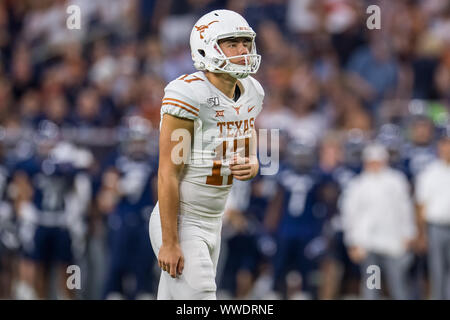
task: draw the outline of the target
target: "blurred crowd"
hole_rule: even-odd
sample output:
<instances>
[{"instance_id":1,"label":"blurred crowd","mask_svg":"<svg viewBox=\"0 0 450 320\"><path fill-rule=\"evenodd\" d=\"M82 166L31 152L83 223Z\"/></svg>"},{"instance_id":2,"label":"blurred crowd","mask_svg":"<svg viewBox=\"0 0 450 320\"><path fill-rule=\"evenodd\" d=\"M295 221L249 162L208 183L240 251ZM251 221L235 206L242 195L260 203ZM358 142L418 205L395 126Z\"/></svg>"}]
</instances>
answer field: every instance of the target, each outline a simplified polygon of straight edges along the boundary
<instances>
[{"instance_id":1,"label":"blurred crowd","mask_svg":"<svg viewBox=\"0 0 450 320\"><path fill-rule=\"evenodd\" d=\"M445 279L450 277L450 186L445 178L435 185L429 176L449 177L450 39L450 1L446 0L85 0L5 0L0 2L0 298L18 299L59 298L96 299L154 299L159 270L148 237L148 220L156 200L156 182L160 109L165 84L181 75L194 72L189 46L189 34L197 18L213 9L226 8L242 14L257 33L256 44L263 61L256 77L265 89L264 107L256 122L257 128L280 130L280 160L278 174L257 177L250 182L234 182L224 219L222 254L218 270L218 299L332 299L351 298L450 299ZM81 289L68 291L66 266L74 264L81 267ZM382 280L379 291L366 288L367 266L381 266ZM68 6L75 4L81 8L81 29L67 28ZM367 29L367 6L379 5L381 29Z\"/></svg>"}]
</instances>

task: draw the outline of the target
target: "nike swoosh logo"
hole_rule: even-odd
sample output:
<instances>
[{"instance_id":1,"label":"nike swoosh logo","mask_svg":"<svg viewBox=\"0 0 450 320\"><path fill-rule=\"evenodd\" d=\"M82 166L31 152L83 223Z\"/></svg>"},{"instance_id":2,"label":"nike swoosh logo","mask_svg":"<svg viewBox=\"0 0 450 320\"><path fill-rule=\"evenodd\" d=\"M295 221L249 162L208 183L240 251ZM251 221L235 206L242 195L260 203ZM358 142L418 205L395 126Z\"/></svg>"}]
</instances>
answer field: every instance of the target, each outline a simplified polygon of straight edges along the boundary
<instances>
[{"instance_id":1,"label":"nike swoosh logo","mask_svg":"<svg viewBox=\"0 0 450 320\"><path fill-rule=\"evenodd\" d=\"M251 112L255 106L250 107L248 108L248 112Z\"/></svg>"}]
</instances>

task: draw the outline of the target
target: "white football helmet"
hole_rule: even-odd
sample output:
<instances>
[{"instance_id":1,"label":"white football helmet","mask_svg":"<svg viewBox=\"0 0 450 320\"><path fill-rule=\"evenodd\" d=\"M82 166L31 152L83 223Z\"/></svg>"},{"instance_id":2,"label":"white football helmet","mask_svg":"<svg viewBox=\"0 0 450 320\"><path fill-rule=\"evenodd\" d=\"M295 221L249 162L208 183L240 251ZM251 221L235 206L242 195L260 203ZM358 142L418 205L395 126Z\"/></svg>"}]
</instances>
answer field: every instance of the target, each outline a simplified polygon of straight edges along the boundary
<instances>
[{"instance_id":1,"label":"white football helmet","mask_svg":"<svg viewBox=\"0 0 450 320\"><path fill-rule=\"evenodd\" d=\"M244 78L251 74L256 73L260 64L261 56L256 53L255 39L256 34L243 17L238 13L228 10L215 10L201 17L194 26L191 32L190 41L191 53L195 68L199 70L205 70L217 73L227 73L236 78ZM232 37L246 37L251 39L251 49L249 54L229 57L225 56L218 43L219 40ZM245 65L231 63L229 59L244 58Z\"/></svg>"}]
</instances>

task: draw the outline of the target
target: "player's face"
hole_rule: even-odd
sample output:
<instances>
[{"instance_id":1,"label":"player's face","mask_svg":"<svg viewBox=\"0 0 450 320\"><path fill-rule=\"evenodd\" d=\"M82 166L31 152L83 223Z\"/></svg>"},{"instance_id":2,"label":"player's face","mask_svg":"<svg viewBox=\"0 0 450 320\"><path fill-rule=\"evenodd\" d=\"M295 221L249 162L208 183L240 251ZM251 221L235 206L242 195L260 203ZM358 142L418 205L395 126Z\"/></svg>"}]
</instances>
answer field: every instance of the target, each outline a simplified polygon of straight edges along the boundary
<instances>
[{"instance_id":1,"label":"player's face","mask_svg":"<svg viewBox=\"0 0 450 320\"><path fill-rule=\"evenodd\" d=\"M55 146L56 143L55 143L51 141L43 141L45 142L40 142L39 141L37 151L38 149L38 154L43 157L47 157Z\"/></svg>"},{"instance_id":2,"label":"player's face","mask_svg":"<svg viewBox=\"0 0 450 320\"><path fill-rule=\"evenodd\" d=\"M421 121L417 123L416 123L414 127L413 128L412 138L415 143L422 145L428 144L430 141L432 137L432 124L427 121Z\"/></svg>"},{"instance_id":3,"label":"player's face","mask_svg":"<svg viewBox=\"0 0 450 320\"><path fill-rule=\"evenodd\" d=\"M331 166L337 166L340 161L342 156L340 146L336 143L330 142L328 143L324 143L321 148L320 153L321 161L326 163L330 165Z\"/></svg>"},{"instance_id":4,"label":"player's face","mask_svg":"<svg viewBox=\"0 0 450 320\"><path fill-rule=\"evenodd\" d=\"M382 170L382 169L386 167L387 163L383 161L366 161L364 167L365 165L365 170L369 172L378 172Z\"/></svg>"},{"instance_id":5,"label":"player's face","mask_svg":"<svg viewBox=\"0 0 450 320\"><path fill-rule=\"evenodd\" d=\"M250 38L239 37L237 38L229 38L223 39L219 41L219 45L224 54L228 57L243 55L250 54L252 42ZM249 58L240 57L242 58L231 59L230 62L236 64L243 65L247 64L246 63L245 59Z\"/></svg>"}]
</instances>

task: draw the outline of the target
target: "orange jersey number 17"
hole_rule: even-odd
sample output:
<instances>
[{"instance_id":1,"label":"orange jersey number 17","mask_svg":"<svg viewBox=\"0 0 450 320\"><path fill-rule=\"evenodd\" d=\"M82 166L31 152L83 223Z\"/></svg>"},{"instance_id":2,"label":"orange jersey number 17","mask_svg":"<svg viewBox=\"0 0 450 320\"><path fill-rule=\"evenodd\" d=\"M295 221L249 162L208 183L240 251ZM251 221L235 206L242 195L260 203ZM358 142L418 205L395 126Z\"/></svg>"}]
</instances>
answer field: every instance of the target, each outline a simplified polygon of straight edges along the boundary
<instances>
[{"instance_id":1,"label":"orange jersey number 17","mask_svg":"<svg viewBox=\"0 0 450 320\"><path fill-rule=\"evenodd\" d=\"M216 158L213 162L212 174L206 178L206 184L211 185L217 185L215 186L223 185L223 177L221 174L221 168L223 163L223 159L227 157L227 152L230 151L227 147L227 141L225 141L216 147ZM237 148L240 143L244 142L244 156L249 158L249 144L250 138L246 138L242 139L237 139L233 140L233 153L237 153ZM226 182L226 185L231 185L232 183L233 175L229 175Z\"/></svg>"}]
</instances>

